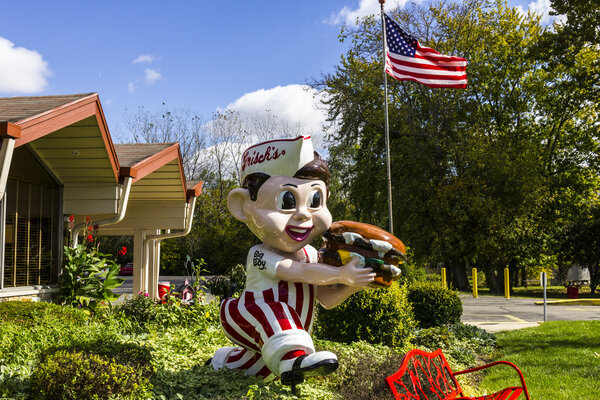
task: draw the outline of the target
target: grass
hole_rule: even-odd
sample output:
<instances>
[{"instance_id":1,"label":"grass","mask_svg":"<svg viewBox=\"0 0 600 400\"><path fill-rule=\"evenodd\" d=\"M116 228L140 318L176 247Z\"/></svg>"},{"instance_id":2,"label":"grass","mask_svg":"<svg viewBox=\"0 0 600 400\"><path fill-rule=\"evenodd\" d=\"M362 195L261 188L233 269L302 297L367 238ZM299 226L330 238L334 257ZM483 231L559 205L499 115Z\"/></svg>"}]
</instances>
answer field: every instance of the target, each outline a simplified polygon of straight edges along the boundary
<instances>
[{"instance_id":1,"label":"grass","mask_svg":"<svg viewBox=\"0 0 600 400\"><path fill-rule=\"evenodd\" d=\"M600 321L557 321L545 323L538 327L497 333L499 348L493 359L510 361L517 365L523 372L532 400L546 400L599 399L600 393ZM517 383L518 379L516 373L511 368L502 366L489 369L480 386L490 392Z\"/></svg>"}]
</instances>

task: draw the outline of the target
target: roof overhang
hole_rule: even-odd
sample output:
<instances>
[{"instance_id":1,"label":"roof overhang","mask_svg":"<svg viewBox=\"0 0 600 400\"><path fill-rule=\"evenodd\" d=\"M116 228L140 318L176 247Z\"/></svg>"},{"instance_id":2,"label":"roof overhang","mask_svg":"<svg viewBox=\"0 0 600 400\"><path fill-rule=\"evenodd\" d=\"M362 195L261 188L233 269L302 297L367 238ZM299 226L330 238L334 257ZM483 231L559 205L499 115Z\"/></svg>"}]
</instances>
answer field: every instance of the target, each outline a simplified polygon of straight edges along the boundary
<instances>
[{"instance_id":1,"label":"roof overhang","mask_svg":"<svg viewBox=\"0 0 600 400\"><path fill-rule=\"evenodd\" d=\"M16 126L11 128L11 132L15 133L15 127L20 128L20 137L16 139L15 147L19 147L57 131L70 126L88 118L93 117L97 124L100 134L101 139L108 154L108 158L116 181L119 177L119 164L116 152L111 138L103 111L97 93L93 93L88 95L38 114L20 120L12 123L11 122L5 123Z\"/></svg>"},{"instance_id":2,"label":"roof overhang","mask_svg":"<svg viewBox=\"0 0 600 400\"><path fill-rule=\"evenodd\" d=\"M0 121L0 138L8 138L19 139L21 136L21 127L13 123L5 121Z\"/></svg>"}]
</instances>

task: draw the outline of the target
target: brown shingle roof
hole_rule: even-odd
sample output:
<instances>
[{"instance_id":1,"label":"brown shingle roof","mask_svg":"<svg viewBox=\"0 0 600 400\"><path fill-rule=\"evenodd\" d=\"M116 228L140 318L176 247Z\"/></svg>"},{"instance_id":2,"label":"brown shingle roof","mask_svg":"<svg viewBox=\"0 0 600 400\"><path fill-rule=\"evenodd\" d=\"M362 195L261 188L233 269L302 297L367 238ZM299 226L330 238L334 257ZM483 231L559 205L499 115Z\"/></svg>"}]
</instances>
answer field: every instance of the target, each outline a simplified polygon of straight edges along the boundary
<instances>
[{"instance_id":1,"label":"brown shingle roof","mask_svg":"<svg viewBox=\"0 0 600 400\"><path fill-rule=\"evenodd\" d=\"M52 96L41 96L19 97L12 97L0 98L0 121L17 122L25 119L65 105L76 101L91 95L95 93L85 93L81 94L64 95Z\"/></svg>"},{"instance_id":2,"label":"brown shingle roof","mask_svg":"<svg viewBox=\"0 0 600 400\"><path fill-rule=\"evenodd\" d=\"M121 167L130 167L167 148L173 145L175 143L130 143L126 144L114 144L119 162Z\"/></svg>"}]
</instances>

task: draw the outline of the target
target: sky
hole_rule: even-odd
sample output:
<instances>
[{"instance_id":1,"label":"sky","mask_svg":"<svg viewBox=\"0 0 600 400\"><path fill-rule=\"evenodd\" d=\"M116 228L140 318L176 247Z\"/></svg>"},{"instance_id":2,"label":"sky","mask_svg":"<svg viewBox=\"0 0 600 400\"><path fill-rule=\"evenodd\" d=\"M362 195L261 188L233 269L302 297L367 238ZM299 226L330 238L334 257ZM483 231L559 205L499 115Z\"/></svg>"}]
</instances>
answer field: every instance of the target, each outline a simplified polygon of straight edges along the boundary
<instances>
[{"instance_id":1,"label":"sky","mask_svg":"<svg viewBox=\"0 0 600 400\"><path fill-rule=\"evenodd\" d=\"M346 48L337 40L342 24L353 24L356 18L379 11L378 0L294 0L290 1L254 0L207 1L203 0L157 1L151 0L55 1L0 0L4 17L0 26L0 97L52 95L97 92L113 137L127 138L124 119L140 107L155 112L165 105L169 108L185 108L204 117L225 109L254 113L269 109L273 113L294 123L303 122L310 130L319 131L325 119L325 112L314 104L320 97L306 85L310 81L334 70ZM510 5L548 15L549 0L509 0ZM403 6L406 0L386 0L386 9ZM550 17L544 17L543 22L551 22Z\"/></svg>"}]
</instances>

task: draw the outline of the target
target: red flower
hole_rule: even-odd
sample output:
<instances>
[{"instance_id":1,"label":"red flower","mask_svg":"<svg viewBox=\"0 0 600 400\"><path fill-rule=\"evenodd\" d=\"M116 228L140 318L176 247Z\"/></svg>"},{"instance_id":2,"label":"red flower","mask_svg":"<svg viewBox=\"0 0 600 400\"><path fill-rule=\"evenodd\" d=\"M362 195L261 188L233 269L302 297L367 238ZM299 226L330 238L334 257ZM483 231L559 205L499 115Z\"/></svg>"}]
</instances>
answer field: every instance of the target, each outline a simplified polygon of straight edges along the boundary
<instances>
[{"instance_id":1,"label":"red flower","mask_svg":"<svg viewBox=\"0 0 600 400\"><path fill-rule=\"evenodd\" d=\"M91 243L93 240L93 236L90 234L88 234L86 238L87 241Z\"/></svg>"},{"instance_id":2,"label":"red flower","mask_svg":"<svg viewBox=\"0 0 600 400\"><path fill-rule=\"evenodd\" d=\"M70 223L74 222L74 215L70 215L68 218L69 222L72 222Z\"/></svg>"},{"instance_id":3,"label":"red flower","mask_svg":"<svg viewBox=\"0 0 600 400\"><path fill-rule=\"evenodd\" d=\"M93 230L92 229L92 227L90 226L86 229L89 231Z\"/></svg>"},{"instance_id":4,"label":"red flower","mask_svg":"<svg viewBox=\"0 0 600 400\"><path fill-rule=\"evenodd\" d=\"M86 219L86 224L89 223L90 223L91 217L87 216Z\"/></svg>"},{"instance_id":5,"label":"red flower","mask_svg":"<svg viewBox=\"0 0 600 400\"><path fill-rule=\"evenodd\" d=\"M122 249L120 250L118 254L121 256L124 256L127 252L127 247L122 247Z\"/></svg>"}]
</instances>

